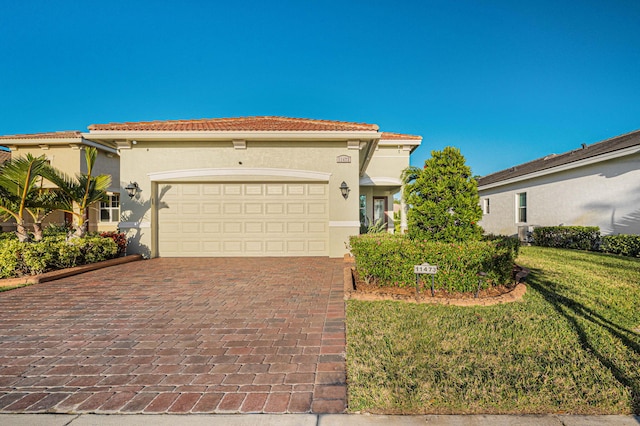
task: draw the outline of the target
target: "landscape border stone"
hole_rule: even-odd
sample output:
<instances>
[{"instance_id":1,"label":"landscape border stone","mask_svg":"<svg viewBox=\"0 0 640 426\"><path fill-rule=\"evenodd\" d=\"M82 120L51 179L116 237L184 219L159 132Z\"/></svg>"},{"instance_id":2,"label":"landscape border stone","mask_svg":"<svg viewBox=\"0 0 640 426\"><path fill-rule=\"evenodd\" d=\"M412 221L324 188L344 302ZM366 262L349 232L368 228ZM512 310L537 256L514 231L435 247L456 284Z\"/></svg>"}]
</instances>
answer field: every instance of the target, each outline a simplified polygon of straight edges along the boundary
<instances>
[{"instance_id":1,"label":"landscape border stone","mask_svg":"<svg viewBox=\"0 0 640 426\"><path fill-rule=\"evenodd\" d=\"M37 275L26 276L15 278L0 279L0 288L42 283L59 279L107 267L118 265L135 261L142 260L144 256L137 254L126 256L89 264L49 272Z\"/></svg>"}]
</instances>

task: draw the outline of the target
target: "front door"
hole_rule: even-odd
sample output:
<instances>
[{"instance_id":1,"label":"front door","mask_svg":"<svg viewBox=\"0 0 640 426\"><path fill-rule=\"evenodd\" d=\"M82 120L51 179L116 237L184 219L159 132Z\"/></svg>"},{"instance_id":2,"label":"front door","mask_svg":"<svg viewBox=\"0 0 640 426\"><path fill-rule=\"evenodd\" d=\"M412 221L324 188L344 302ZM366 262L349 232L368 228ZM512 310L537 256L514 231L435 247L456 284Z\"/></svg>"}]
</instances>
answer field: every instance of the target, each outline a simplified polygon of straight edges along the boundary
<instances>
[{"instance_id":1,"label":"front door","mask_svg":"<svg viewBox=\"0 0 640 426\"><path fill-rule=\"evenodd\" d=\"M387 224L387 218L386 214L387 208L387 197L373 197L373 221L376 225L381 222Z\"/></svg>"}]
</instances>

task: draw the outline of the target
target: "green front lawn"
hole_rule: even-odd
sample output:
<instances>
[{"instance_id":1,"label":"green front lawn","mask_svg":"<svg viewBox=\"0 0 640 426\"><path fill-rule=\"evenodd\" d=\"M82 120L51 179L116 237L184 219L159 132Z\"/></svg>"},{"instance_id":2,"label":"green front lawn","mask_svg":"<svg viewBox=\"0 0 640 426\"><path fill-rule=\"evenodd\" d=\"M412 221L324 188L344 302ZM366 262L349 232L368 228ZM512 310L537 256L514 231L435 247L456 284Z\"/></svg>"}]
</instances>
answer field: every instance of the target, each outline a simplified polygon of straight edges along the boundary
<instances>
[{"instance_id":1,"label":"green front lawn","mask_svg":"<svg viewBox=\"0 0 640 426\"><path fill-rule=\"evenodd\" d=\"M373 302L349 301L347 307L347 358L349 410L392 413L544 413L619 414L640 413L640 260L587 252L523 246L517 263L532 270L527 280L528 290L522 302L486 307L461 307L407 304L399 302Z\"/></svg>"}]
</instances>

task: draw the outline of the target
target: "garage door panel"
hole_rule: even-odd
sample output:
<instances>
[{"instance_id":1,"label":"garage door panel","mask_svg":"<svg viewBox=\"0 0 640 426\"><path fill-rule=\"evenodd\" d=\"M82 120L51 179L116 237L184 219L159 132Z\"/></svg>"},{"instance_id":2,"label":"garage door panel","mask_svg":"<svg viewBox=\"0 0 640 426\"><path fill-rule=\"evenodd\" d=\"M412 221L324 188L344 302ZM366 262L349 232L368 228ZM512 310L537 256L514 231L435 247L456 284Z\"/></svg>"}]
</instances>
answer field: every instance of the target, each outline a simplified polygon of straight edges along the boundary
<instances>
[{"instance_id":1,"label":"garage door panel","mask_svg":"<svg viewBox=\"0 0 640 426\"><path fill-rule=\"evenodd\" d=\"M288 203L287 206L287 212L289 215L296 214L304 214L305 212L305 204L303 203Z\"/></svg>"},{"instance_id":2,"label":"garage door panel","mask_svg":"<svg viewBox=\"0 0 640 426\"><path fill-rule=\"evenodd\" d=\"M245 203L244 206L244 213L248 215L262 215L264 212L263 207L264 207L262 203Z\"/></svg>"},{"instance_id":3,"label":"garage door panel","mask_svg":"<svg viewBox=\"0 0 640 426\"><path fill-rule=\"evenodd\" d=\"M280 203L276 203L268 202L265 204L266 210L266 214L271 215L279 215L284 214L285 210L284 203L278 202Z\"/></svg>"},{"instance_id":4,"label":"garage door panel","mask_svg":"<svg viewBox=\"0 0 640 426\"><path fill-rule=\"evenodd\" d=\"M226 215L238 215L242 213L242 203L238 202L229 202L223 204L223 213Z\"/></svg>"},{"instance_id":5,"label":"garage door panel","mask_svg":"<svg viewBox=\"0 0 640 426\"><path fill-rule=\"evenodd\" d=\"M248 234L263 234L264 232L264 223L262 222L245 222L244 227L245 233Z\"/></svg>"},{"instance_id":6,"label":"garage door panel","mask_svg":"<svg viewBox=\"0 0 640 426\"><path fill-rule=\"evenodd\" d=\"M249 182L245 183L185 183L173 184L162 194L163 185L158 186L162 195L161 206L158 210L158 250L160 256L243 256L328 255L328 193L326 184L293 182L289 183L274 182L264 183Z\"/></svg>"},{"instance_id":7,"label":"garage door panel","mask_svg":"<svg viewBox=\"0 0 640 426\"><path fill-rule=\"evenodd\" d=\"M285 227L285 223L283 222L267 222L266 225L266 232L269 233L284 233Z\"/></svg>"}]
</instances>

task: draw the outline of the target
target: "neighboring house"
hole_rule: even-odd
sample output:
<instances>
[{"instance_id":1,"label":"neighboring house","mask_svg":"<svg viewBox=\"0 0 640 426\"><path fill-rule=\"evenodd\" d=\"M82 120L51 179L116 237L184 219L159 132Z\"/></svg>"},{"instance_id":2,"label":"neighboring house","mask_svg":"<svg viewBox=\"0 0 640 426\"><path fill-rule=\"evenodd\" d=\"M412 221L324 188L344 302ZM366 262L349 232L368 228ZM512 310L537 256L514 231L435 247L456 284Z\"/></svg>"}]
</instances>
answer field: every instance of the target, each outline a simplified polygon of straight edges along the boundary
<instances>
[{"instance_id":1,"label":"neighboring house","mask_svg":"<svg viewBox=\"0 0 640 426\"><path fill-rule=\"evenodd\" d=\"M89 212L89 231L101 231L116 230L119 220L120 173L118 153L114 146L107 143L89 141L83 137L82 133L76 131L0 136L0 144L7 146L11 151L10 155L15 158L23 156L29 153L36 157L44 155L52 166L71 176L86 172L85 156L82 147L91 146L98 148L98 156L93 174L108 174L112 176L112 183L108 193L109 197L109 202L93 205ZM71 220L71 215L58 211L51 214L45 219L44 223L63 224ZM10 223L3 223L3 230L15 230L15 225Z\"/></svg>"},{"instance_id":2,"label":"neighboring house","mask_svg":"<svg viewBox=\"0 0 640 426\"><path fill-rule=\"evenodd\" d=\"M205 256L323 256L340 257L345 253L349 236L359 234L361 217L371 222L380 219L386 221L389 230L393 231L393 195L401 191L401 171L409 165L409 155L421 142L422 137L380 132L377 125L370 124L278 117L242 117L235 118L100 124L93 125L79 138L96 144L116 147L120 157L120 198L123 221L118 226L129 235L129 252L143 253L152 257ZM131 198L126 195L126 186L135 194Z\"/></svg>"},{"instance_id":3,"label":"neighboring house","mask_svg":"<svg viewBox=\"0 0 640 426\"><path fill-rule=\"evenodd\" d=\"M640 234L640 130L589 145L583 144L581 148L558 155L552 154L542 158L482 177L478 180L480 200L484 214L481 223L486 233L513 235L517 233L522 237L535 226L573 225L578 226L598 226L603 234Z\"/></svg>"},{"instance_id":4,"label":"neighboring house","mask_svg":"<svg viewBox=\"0 0 640 426\"><path fill-rule=\"evenodd\" d=\"M7 160L11 159L11 152L0 149L0 165L4 164L4 162L9 161Z\"/></svg>"}]
</instances>

